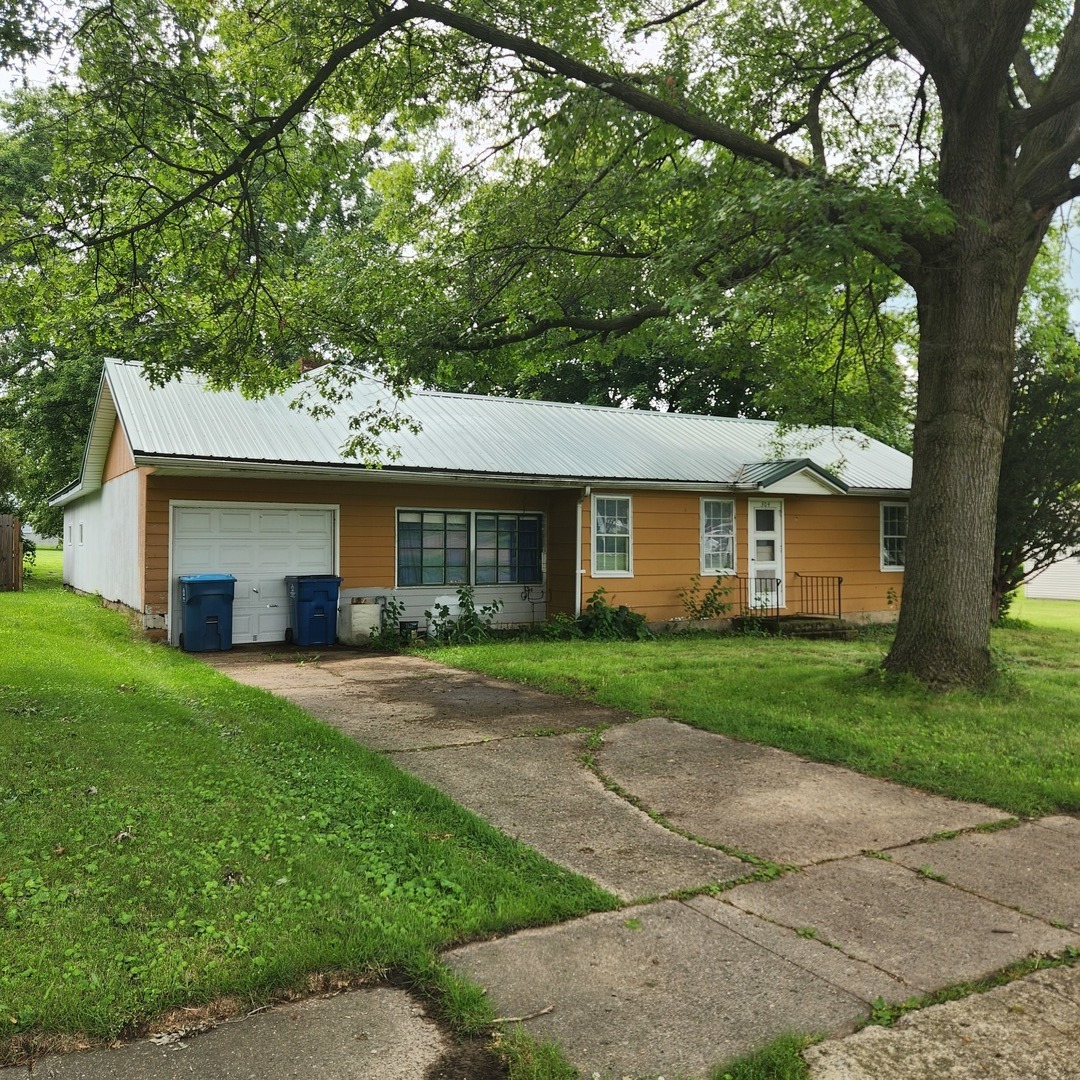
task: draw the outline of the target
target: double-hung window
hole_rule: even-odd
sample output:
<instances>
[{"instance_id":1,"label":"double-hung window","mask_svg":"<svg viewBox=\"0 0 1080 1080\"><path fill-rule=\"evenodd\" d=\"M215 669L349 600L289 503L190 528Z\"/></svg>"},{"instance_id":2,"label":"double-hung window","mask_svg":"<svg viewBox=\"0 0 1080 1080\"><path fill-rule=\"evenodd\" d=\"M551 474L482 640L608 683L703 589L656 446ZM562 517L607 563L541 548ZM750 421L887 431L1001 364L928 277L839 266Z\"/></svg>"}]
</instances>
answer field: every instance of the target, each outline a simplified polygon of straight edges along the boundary
<instances>
[{"instance_id":1,"label":"double-hung window","mask_svg":"<svg viewBox=\"0 0 1080 1080\"><path fill-rule=\"evenodd\" d=\"M397 518L397 586L449 586L507 584L540 584L543 580L543 516L537 513L508 513L479 511L399 510Z\"/></svg>"},{"instance_id":2,"label":"double-hung window","mask_svg":"<svg viewBox=\"0 0 1080 1080\"><path fill-rule=\"evenodd\" d=\"M701 571L703 575L735 573L735 507L734 500L701 499Z\"/></svg>"},{"instance_id":3,"label":"double-hung window","mask_svg":"<svg viewBox=\"0 0 1080 1080\"><path fill-rule=\"evenodd\" d=\"M881 570L886 571L902 571L905 567L905 555L908 519L908 507L906 503L881 503Z\"/></svg>"},{"instance_id":4,"label":"double-hung window","mask_svg":"<svg viewBox=\"0 0 1080 1080\"><path fill-rule=\"evenodd\" d=\"M629 497L597 496L593 499L593 576L632 576L631 519L631 501Z\"/></svg>"}]
</instances>

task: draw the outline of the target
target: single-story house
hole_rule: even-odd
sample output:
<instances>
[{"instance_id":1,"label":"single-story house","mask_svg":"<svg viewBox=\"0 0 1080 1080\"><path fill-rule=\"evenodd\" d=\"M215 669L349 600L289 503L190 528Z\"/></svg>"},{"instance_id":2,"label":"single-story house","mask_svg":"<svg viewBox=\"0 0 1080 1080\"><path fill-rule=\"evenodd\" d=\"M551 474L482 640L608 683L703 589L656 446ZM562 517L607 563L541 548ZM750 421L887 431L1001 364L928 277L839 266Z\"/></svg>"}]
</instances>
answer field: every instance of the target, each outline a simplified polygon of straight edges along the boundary
<instances>
[{"instance_id":1,"label":"single-story house","mask_svg":"<svg viewBox=\"0 0 1080 1080\"><path fill-rule=\"evenodd\" d=\"M679 594L699 574L704 588L723 576L738 607L775 607L781 614L840 605L844 616L885 620L894 615L903 581L910 458L849 428L782 430L773 422L417 391L402 406L420 428L379 436L387 458L377 469L343 456L351 416L374 403L382 388L365 383L346 401L318 416L292 406L305 381L282 395L249 400L236 391L210 391L193 375L154 388L136 364L108 361L105 368L79 478L52 500L64 508L64 582L140 612L145 628L178 642L181 574L234 574L233 642L273 642L285 638L288 617L284 583L286 575L340 575L342 599L394 597L412 620L463 585L474 586L476 605L502 600L500 622L537 623L557 613L576 614L597 588L656 622L686 616Z\"/></svg>"},{"instance_id":2,"label":"single-story house","mask_svg":"<svg viewBox=\"0 0 1080 1080\"><path fill-rule=\"evenodd\" d=\"M1024 587L1026 597L1036 598L1080 600L1080 550L1052 564L1029 580Z\"/></svg>"}]
</instances>

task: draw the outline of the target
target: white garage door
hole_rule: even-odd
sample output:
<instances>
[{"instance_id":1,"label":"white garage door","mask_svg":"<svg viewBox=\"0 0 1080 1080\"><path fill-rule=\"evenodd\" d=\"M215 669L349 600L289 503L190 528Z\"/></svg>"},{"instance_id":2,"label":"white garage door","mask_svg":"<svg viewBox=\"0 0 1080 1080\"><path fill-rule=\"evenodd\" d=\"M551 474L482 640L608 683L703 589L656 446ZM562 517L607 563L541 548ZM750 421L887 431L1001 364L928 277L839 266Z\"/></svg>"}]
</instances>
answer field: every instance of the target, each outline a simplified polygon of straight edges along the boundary
<instances>
[{"instance_id":1,"label":"white garage door","mask_svg":"<svg viewBox=\"0 0 1080 1080\"><path fill-rule=\"evenodd\" d=\"M236 579L233 612L233 643L283 641L288 623L288 603L284 579L288 575L335 573L335 509L318 507L238 506L222 504L200 506L174 505L172 520L172 610L177 617L170 619L170 636L175 643L183 629L178 579L181 575L211 573L232 574Z\"/></svg>"}]
</instances>

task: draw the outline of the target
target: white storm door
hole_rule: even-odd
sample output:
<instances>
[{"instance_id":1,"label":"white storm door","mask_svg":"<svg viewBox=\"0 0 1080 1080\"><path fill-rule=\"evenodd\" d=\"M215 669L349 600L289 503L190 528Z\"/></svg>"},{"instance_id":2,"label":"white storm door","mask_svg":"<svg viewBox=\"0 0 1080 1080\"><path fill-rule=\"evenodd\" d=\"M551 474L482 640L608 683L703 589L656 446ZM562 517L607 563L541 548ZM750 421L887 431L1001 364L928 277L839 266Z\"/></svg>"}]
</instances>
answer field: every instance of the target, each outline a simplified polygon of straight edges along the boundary
<instances>
[{"instance_id":1,"label":"white storm door","mask_svg":"<svg viewBox=\"0 0 1080 1080\"><path fill-rule=\"evenodd\" d=\"M319 507L293 507L219 504L201 506L173 505L172 597L176 618L170 618L170 637L175 642L182 628L177 579L184 574L219 573L235 576L232 643L284 641L289 615L285 576L335 573L335 509Z\"/></svg>"},{"instance_id":2,"label":"white storm door","mask_svg":"<svg viewBox=\"0 0 1080 1080\"><path fill-rule=\"evenodd\" d=\"M750 580L749 601L751 608L784 608L785 604L783 584L785 576L784 565L783 501L778 499L748 501L748 575Z\"/></svg>"}]
</instances>

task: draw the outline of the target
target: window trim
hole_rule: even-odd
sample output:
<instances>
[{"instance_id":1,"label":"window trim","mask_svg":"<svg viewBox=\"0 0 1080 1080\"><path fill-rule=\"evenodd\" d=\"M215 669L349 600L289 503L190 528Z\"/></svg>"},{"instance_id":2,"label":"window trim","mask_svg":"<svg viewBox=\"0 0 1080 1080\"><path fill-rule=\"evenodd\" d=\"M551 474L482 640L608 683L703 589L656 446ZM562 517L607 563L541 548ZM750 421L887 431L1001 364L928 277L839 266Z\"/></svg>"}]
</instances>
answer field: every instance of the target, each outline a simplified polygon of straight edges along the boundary
<instances>
[{"instance_id":1,"label":"window trim","mask_svg":"<svg viewBox=\"0 0 1080 1080\"><path fill-rule=\"evenodd\" d=\"M418 505L402 505L394 508L394 590L454 590L464 587L479 589L536 588L545 584L547 579L547 513L541 510L475 507ZM467 581L461 584L434 584L428 583L400 584L400 517L401 513L435 513L468 515L468 566ZM540 581L531 583L497 582L476 583L477 519L479 515L505 515L517 517L538 517L540 524L541 545L539 553Z\"/></svg>"},{"instance_id":2,"label":"window trim","mask_svg":"<svg viewBox=\"0 0 1080 1080\"><path fill-rule=\"evenodd\" d=\"M906 542L908 534L908 502L902 501L881 501L879 505L879 555L880 571L887 573L903 573L906 568ZM885 542L886 537L885 528L885 509L895 507L903 508L905 512L905 526L904 539L905 545L904 562L898 564L887 564Z\"/></svg>"},{"instance_id":3,"label":"window trim","mask_svg":"<svg viewBox=\"0 0 1080 1080\"><path fill-rule=\"evenodd\" d=\"M699 503L699 539L700 573L702 577L708 576L712 577L733 576L737 574L738 555L737 548L737 507L735 498L723 498L712 496L701 496ZM706 553L705 549L706 535L706 516L705 507L706 503L728 503L731 507L731 569L715 569L706 567Z\"/></svg>"},{"instance_id":4,"label":"window trim","mask_svg":"<svg viewBox=\"0 0 1080 1080\"><path fill-rule=\"evenodd\" d=\"M592 493L591 502L590 529L591 537L591 578L630 578L634 577L633 536L633 501L631 495L599 492ZM600 534L597 529L597 502L601 499L611 499L627 502L627 570L597 570L597 542L600 536L617 535L621 534Z\"/></svg>"}]
</instances>

